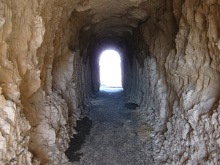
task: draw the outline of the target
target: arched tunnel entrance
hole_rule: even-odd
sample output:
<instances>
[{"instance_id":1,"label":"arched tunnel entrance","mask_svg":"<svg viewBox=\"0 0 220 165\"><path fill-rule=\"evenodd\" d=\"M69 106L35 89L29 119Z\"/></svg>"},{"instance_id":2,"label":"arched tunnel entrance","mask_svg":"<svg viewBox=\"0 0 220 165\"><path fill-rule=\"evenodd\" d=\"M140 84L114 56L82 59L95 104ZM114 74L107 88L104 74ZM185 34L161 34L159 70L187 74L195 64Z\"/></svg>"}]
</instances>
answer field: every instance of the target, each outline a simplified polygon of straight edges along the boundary
<instances>
[{"instance_id":1,"label":"arched tunnel entrance","mask_svg":"<svg viewBox=\"0 0 220 165\"><path fill-rule=\"evenodd\" d=\"M130 46L130 42L132 42L131 34L125 32L124 37L117 38L119 37L114 38L110 37L111 38L98 38L95 42L93 41L88 43L88 51L87 58L91 68L91 83L92 89L91 87L92 92L98 92L102 84L101 83L101 75L100 59L102 54L106 51L113 50L111 53L114 58L114 55L116 59L111 63L111 55L106 55L106 58L110 58L104 65L104 69L106 68L112 75L112 79L108 74L103 74L104 78L109 79L109 82L110 81L114 80L118 82L112 82L108 83L106 82L107 86L117 87L122 88L125 90L128 89L128 82L130 78L131 77L127 76L131 70L131 68L133 61L132 47ZM113 35L117 36L117 33L112 32ZM130 37L129 41L127 38L129 38ZM89 53L90 56L88 56Z\"/></svg>"},{"instance_id":2,"label":"arched tunnel entrance","mask_svg":"<svg viewBox=\"0 0 220 165\"><path fill-rule=\"evenodd\" d=\"M220 52L220 7L219 0L200 1L196 0L74 0L42 0L38 1L18 0L0 0L0 7L0 164L35 165L41 165L98 164L130 165L139 164L220 164L220 103L220 60L219 56ZM123 89L110 94L100 90L99 56L105 49L112 49L118 52L121 58L121 85ZM76 156L78 161L72 160L71 156ZM68 150L74 151L67 155Z\"/></svg>"},{"instance_id":3,"label":"arched tunnel entrance","mask_svg":"<svg viewBox=\"0 0 220 165\"><path fill-rule=\"evenodd\" d=\"M109 87L113 88L116 87L120 88L122 87L121 62L121 58L118 52L114 50L106 50L102 52L99 57L99 65L100 83L100 87Z\"/></svg>"}]
</instances>

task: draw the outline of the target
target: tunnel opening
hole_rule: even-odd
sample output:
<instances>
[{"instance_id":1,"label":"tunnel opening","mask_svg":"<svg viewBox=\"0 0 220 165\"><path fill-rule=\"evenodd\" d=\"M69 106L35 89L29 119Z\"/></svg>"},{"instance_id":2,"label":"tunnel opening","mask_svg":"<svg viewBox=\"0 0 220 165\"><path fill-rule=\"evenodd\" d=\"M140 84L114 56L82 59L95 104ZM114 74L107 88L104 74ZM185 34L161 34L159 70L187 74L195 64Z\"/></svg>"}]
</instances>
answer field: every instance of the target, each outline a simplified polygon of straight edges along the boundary
<instances>
[{"instance_id":1,"label":"tunnel opening","mask_svg":"<svg viewBox=\"0 0 220 165\"><path fill-rule=\"evenodd\" d=\"M111 49L107 49L103 51L102 51L99 57L99 66L100 84L100 91L106 91L111 92L123 90L122 85L122 80L121 57L119 53L115 50Z\"/></svg>"},{"instance_id":2,"label":"tunnel opening","mask_svg":"<svg viewBox=\"0 0 220 165\"><path fill-rule=\"evenodd\" d=\"M219 62L220 46L219 1L171 0L160 1L134 0L122 1L105 0L51 1L42 0L38 3L34 1L19 1L2 0L0 4L0 143L0 164L16 164L20 165L29 164L69 164L68 157L64 155L69 145L70 139L74 136L75 143L79 144L75 135L80 133L77 127L82 125L78 122L86 116L92 116L93 125L90 131L98 136L89 136L91 141L84 141L91 146L91 150L82 147L83 152L79 151L79 155L84 154L79 164L220 164L219 153L220 155L220 103L220 71ZM106 48L118 51L121 57L121 77L123 92L114 93L100 92L99 56ZM128 141L127 136L137 141ZM145 147L149 140L150 145ZM92 144L97 141L96 147Z\"/></svg>"}]
</instances>

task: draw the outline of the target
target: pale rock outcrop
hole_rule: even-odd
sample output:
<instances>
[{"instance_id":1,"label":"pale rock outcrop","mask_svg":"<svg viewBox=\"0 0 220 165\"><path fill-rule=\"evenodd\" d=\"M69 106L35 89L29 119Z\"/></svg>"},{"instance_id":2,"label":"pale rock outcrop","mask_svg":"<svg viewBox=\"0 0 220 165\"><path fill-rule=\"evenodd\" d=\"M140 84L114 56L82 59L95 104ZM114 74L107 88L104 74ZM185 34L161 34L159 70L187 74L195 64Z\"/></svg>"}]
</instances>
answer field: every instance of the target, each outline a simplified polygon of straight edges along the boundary
<instances>
[{"instance_id":1,"label":"pale rock outcrop","mask_svg":"<svg viewBox=\"0 0 220 165\"><path fill-rule=\"evenodd\" d=\"M3 1L0 2L0 48L0 71L1 103L0 119L1 141L1 153L0 164L68 164L68 160L64 153L68 146L69 141L74 131L73 128L81 113L82 108L76 107L68 108L68 104L81 105L84 101L73 93L80 89L68 86L67 90L71 90L75 98L69 99L61 97L66 91L61 91L73 81L77 81L78 77L72 78L73 74L73 69L77 69L78 66L73 66L73 53L65 50L68 49L68 42L70 37L67 32L60 31L60 24L65 23L64 29L68 30L67 20L70 18L75 2L61 1L62 2L48 1L28 1L24 0L12 1ZM71 65L60 73L56 73L57 77L67 74L69 77L62 77L64 82L62 88L60 87L54 91L53 86L53 62L56 56L71 56L70 61ZM54 42L59 35L68 35L59 46ZM78 112L74 115L69 117L73 112ZM54 66L58 68L63 66Z\"/></svg>"},{"instance_id":2,"label":"pale rock outcrop","mask_svg":"<svg viewBox=\"0 0 220 165\"><path fill-rule=\"evenodd\" d=\"M150 53L146 55L144 66L136 71L140 81L134 82L135 90L139 91L136 98L129 98L141 103L142 108L146 110L139 113L145 114L147 120L155 129L153 136L154 140L154 152L155 164L219 164L220 160L218 156L220 154L219 145L219 121L220 117L219 104L219 70L218 55L220 54L219 43L219 35L220 27L218 22L220 7L218 1L205 1L201 2L184 0L186 1L175 1L166 7L166 12L161 15L159 12L155 18L151 18L140 28Z\"/></svg>"}]
</instances>

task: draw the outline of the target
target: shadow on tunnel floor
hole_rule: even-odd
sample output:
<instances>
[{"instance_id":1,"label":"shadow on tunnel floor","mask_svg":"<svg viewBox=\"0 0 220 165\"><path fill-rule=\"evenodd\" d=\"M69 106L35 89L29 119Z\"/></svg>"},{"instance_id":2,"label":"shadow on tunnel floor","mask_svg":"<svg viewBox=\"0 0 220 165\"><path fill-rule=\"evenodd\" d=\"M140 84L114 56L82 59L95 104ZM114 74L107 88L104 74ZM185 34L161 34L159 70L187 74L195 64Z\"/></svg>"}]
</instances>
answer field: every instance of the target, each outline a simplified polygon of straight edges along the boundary
<instances>
[{"instance_id":1,"label":"shadow on tunnel floor","mask_svg":"<svg viewBox=\"0 0 220 165\"><path fill-rule=\"evenodd\" d=\"M83 153L78 152L81 148L82 144L84 144L86 137L87 136L91 133L90 132L92 125L92 121L87 117L85 117L81 120L77 121L77 127L75 129L77 132L77 134L74 134L73 137L70 142L69 147L66 151L65 153L68 158L71 162L77 161L79 162Z\"/></svg>"}]
</instances>

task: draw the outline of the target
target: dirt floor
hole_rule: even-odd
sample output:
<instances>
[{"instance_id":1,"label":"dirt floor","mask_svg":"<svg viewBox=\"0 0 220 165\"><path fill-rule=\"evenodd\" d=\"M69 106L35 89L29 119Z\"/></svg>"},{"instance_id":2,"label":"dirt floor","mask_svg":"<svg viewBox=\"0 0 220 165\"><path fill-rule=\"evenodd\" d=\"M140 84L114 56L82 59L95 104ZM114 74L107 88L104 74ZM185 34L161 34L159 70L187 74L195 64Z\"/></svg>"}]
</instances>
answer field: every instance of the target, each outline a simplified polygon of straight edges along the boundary
<instances>
[{"instance_id":1,"label":"dirt floor","mask_svg":"<svg viewBox=\"0 0 220 165\"><path fill-rule=\"evenodd\" d=\"M152 153L152 149L151 140L149 134L150 129L142 129L143 125L141 127L138 123L138 117L137 112L138 105L133 103L126 103L122 90L115 88L117 89L108 89L108 91L102 91L98 94L96 98L92 100L92 104L88 111L88 116L79 122L76 129L78 133L71 142L70 147L67 151L67 155L71 162L73 162L73 165L149 165L153 164ZM146 135L144 142L138 135Z\"/></svg>"}]
</instances>

